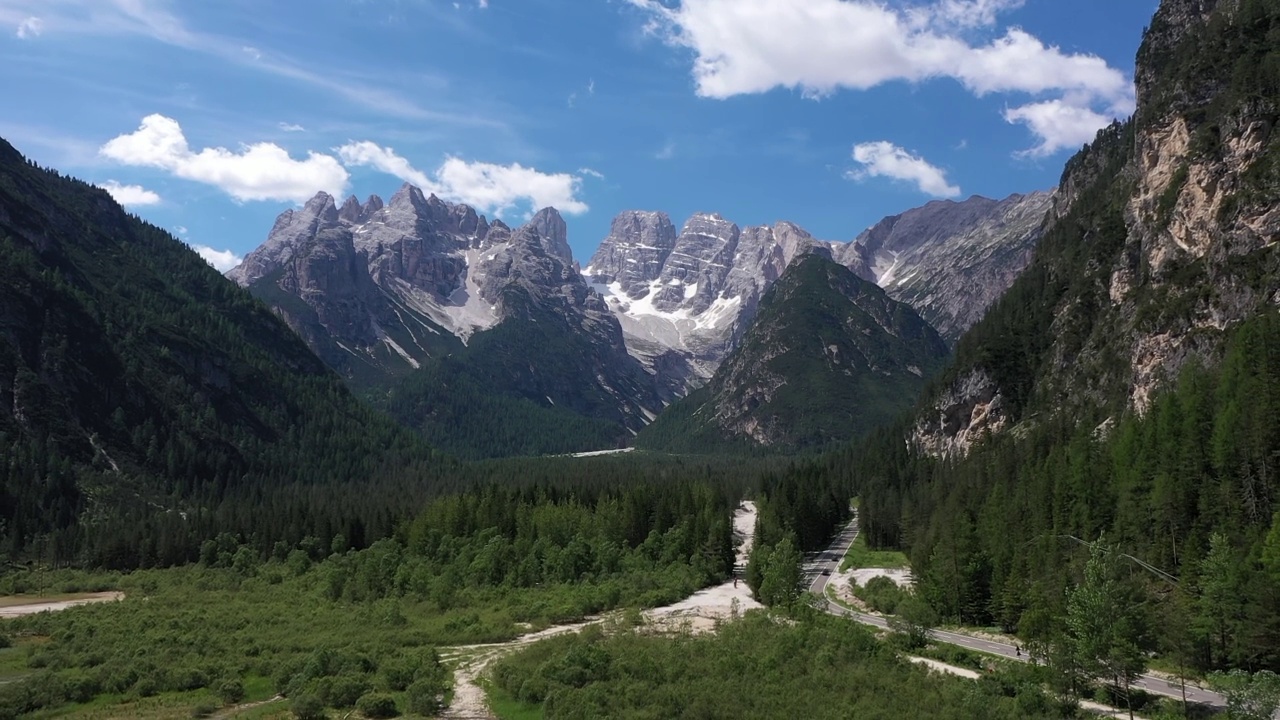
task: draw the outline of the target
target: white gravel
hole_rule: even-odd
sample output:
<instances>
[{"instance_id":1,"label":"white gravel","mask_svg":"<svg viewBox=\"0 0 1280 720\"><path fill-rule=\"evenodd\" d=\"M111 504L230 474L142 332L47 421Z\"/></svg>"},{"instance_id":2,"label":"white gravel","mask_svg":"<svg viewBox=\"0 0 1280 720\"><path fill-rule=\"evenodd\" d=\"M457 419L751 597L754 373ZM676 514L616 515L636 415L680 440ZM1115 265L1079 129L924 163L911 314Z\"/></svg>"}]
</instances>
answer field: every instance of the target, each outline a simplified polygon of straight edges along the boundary
<instances>
[{"instance_id":1,"label":"white gravel","mask_svg":"<svg viewBox=\"0 0 1280 720\"><path fill-rule=\"evenodd\" d=\"M4 607L0 607L0 618L11 618L43 612L54 612L77 606L96 603L117 601L123 598L123 593L117 592L103 592L80 598L69 600L40 602Z\"/></svg>"}]
</instances>

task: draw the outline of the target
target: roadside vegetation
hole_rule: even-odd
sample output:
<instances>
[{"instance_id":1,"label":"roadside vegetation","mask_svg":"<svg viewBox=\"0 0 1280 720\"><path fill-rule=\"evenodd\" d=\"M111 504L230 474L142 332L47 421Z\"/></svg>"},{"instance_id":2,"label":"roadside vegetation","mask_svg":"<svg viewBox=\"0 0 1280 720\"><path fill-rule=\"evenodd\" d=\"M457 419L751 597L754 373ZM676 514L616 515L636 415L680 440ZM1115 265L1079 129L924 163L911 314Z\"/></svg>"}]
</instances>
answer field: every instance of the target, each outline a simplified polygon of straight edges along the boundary
<instances>
[{"instance_id":1,"label":"roadside vegetation","mask_svg":"<svg viewBox=\"0 0 1280 720\"><path fill-rule=\"evenodd\" d=\"M664 636L634 632L607 634L596 628L538 643L495 664L492 681L513 700L540 707L546 719L703 717L708 718L901 718L906 712L917 718L1038 718L1061 717L1053 702L1031 683L1011 695L962 679L939 676L898 658L896 650L876 640L868 630L846 620L802 610L795 619L759 611L747 613L741 620L721 625L716 634Z\"/></svg>"}]
</instances>

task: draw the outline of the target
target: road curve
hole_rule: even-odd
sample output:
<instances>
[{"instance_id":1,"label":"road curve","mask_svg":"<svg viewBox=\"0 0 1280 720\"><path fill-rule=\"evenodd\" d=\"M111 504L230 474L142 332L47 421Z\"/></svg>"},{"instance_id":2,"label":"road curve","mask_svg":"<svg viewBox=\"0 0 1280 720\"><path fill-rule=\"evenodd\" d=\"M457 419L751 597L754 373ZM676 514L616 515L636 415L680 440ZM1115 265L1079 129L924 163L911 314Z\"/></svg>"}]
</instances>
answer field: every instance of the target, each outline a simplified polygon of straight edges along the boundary
<instances>
[{"instance_id":1,"label":"road curve","mask_svg":"<svg viewBox=\"0 0 1280 720\"><path fill-rule=\"evenodd\" d=\"M887 629L888 624L884 617L849 610L830 601L825 592L832 573L838 570L841 561L858 535L858 512L856 508L849 523L837 536L828 548L806 558L803 575L809 591L820 596L824 609L830 614L848 618L867 625ZM1030 660L1025 654L1019 653L1014 645L941 630L933 630L930 636L937 641L1022 662ZM1131 686L1149 693L1182 700L1182 691L1179 681L1143 674ZM1188 683L1186 687L1186 701L1221 708L1226 708L1226 700L1221 694Z\"/></svg>"}]
</instances>

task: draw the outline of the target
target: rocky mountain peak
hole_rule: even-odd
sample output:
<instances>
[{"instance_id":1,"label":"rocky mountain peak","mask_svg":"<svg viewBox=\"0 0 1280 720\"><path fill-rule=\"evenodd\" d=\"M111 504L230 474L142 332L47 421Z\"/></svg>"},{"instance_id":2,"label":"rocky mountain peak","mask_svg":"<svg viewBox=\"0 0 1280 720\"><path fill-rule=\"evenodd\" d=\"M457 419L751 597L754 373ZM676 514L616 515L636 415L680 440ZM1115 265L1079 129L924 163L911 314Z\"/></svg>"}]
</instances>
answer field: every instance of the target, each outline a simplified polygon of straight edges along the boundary
<instances>
[{"instance_id":1,"label":"rocky mountain peak","mask_svg":"<svg viewBox=\"0 0 1280 720\"><path fill-rule=\"evenodd\" d=\"M358 199L353 195L348 197L339 210L339 216L342 221L349 223L354 223L359 221L362 211L362 207Z\"/></svg>"},{"instance_id":2,"label":"rocky mountain peak","mask_svg":"<svg viewBox=\"0 0 1280 720\"><path fill-rule=\"evenodd\" d=\"M314 216L326 223L336 223L339 218L339 213L333 197L326 192L320 191L303 206L303 213Z\"/></svg>"},{"instance_id":3,"label":"rocky mountain peak","mask_svg":"<svg viewBox=\"0 0 1280 720\"><path fill-rule=\"evenodd\" d=\"M353 195L347 198L339 209L339 218L342 222L353 225L367 222L373 214L384 207L383 201L376 195L370 195L367 201L363 204Z\"/></svg>"},{"instance_id":4,"label":"rocky mountain peak","mask_svg":"<svg viewBox=\"0 0 1280 720\"><path fill-rule=\"evenodd\" d=\"M560 260L567 266L573 266L572 252L567 241L567 224L557 210L551 206L537 212L527 225L537 230L546 251Z\"/></svg>"}]
</instances>

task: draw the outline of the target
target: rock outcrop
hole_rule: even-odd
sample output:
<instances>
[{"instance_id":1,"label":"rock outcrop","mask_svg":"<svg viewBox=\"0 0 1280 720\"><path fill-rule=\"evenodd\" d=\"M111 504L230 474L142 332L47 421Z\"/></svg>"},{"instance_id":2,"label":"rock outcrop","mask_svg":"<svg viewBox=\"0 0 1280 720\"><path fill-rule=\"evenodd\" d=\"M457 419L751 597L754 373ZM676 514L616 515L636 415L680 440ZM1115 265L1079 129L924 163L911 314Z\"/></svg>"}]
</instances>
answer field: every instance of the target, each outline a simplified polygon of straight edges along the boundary
<instances>
[{"instance_id":1,"label":"rock outcrop","mask_svg":"<svg viewBox=\"0 0 1280 720\"><path fill-rule=\"evenodd\" d=\"M1277 86L1273 76L1255 69L1271 22L1254 4L1211 0L1164 0L1138 52L1136 78L1138 106L1133 118L1100 131L1096 140L1068 162L1042 240L1028 270L959 347L951 384L916 425L915 444L934 454L964 454L980 437L1065 412L1077 417L1098 416L1102 424L1128 411L1145 413L1155 396L1189 364L1215 365L1233 326L1261 312L1273 312L1280 275L1280 211L1273 200L1280 192L1280 133L1275 132ZM936 420L957 415L948 409L976 408L971 416L954 422ZM1003 400L983 413L984 398Z\"/></svg>"}]
</instances>

